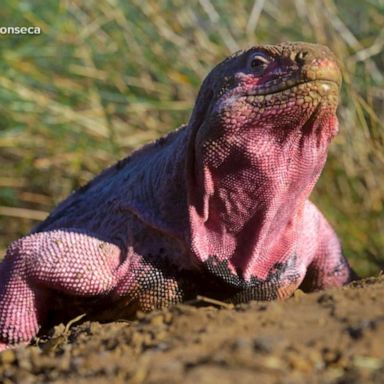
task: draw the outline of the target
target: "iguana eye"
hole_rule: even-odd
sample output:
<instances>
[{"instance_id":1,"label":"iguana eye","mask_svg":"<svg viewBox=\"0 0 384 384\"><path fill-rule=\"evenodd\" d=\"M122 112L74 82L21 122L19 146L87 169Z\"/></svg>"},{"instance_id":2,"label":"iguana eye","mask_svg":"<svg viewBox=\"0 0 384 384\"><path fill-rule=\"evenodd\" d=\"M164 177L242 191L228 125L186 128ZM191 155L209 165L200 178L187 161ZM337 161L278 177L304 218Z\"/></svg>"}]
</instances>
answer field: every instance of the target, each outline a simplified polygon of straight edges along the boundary
<instances>
[{"instance_id":1,"label":"iguana eye","mask_svg":"<svg viewBox=\"0 0 384 384\"><path fill-rule=\"evenodd\" d=\"M250 62L250 66L253 72L257 73L255 74L260 74L264 72L269 63L269 61L265 56L265 55L261 53L257 53L253 55Z\"/></svg>"}]
</instances>

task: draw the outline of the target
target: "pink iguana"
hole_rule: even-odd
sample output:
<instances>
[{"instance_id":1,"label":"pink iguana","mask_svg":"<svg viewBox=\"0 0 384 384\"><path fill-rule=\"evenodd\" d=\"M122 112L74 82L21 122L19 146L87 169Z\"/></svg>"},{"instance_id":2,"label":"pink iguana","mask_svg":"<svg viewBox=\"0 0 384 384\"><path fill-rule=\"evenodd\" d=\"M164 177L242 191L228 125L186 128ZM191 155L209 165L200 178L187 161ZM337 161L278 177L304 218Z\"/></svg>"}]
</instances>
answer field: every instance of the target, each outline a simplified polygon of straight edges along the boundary
<instances>
[{"instance_id":1,"label":"pink iguana","mask_svg":"<svg viewBox=\"0 0 384 384\"><path fill-rule=\"evenodd\" d=\"M340 244L333 230L319 211L308 199L326 161L328 145L339 129L335 111L338 104L341 75L334 56L325 46L303 43L283 43L279 45L264 45L234 54L215 67L203 82L188 125L145 147L103 172L85 186L74 192L28 235L11 244L0 266L0 340L2 348L17 343L30 341L42 325L83 312L109 319L128 315L138 309L146 311L178 302L202 294L228 301L267 300L289 297L298 286L307 291L342 285L350 281L353 274L341 251Z\"/></svg>"}]
</instances>

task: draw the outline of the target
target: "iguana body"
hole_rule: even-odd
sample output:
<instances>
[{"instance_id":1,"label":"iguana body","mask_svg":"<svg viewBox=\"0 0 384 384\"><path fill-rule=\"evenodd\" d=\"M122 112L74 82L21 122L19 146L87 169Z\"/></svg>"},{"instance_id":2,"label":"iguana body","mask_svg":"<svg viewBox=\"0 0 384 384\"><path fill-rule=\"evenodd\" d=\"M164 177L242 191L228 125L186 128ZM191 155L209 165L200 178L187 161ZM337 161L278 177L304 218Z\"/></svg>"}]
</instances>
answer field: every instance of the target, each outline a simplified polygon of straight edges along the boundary
<instances>
[{"instance_id":1,"label":"iguana body","mask_svg":"<svg viewBox=\"0 0 384 384\"><path fill-rule=\"evenodd\" d=\"M338 129L336 114L341 76L333 54L323 46L301 43L284 43L276 46L261 46L233 55L214 68L202 85L188 125L145 147L103 172L87 185L72 194L27 236L11 244L0 267L0 340L3 346L28 341L53 317L71 316L84 311L103 318L118 318L138 309L145 310L161 307L203 294L237 302L251 299L266 300L288 297L299 285L308 291L346 284L351 278L351 271L341 252L339 241L330 226L314 205L307 200L325 163L328 145Z\"/></svg>"}]
</instances>

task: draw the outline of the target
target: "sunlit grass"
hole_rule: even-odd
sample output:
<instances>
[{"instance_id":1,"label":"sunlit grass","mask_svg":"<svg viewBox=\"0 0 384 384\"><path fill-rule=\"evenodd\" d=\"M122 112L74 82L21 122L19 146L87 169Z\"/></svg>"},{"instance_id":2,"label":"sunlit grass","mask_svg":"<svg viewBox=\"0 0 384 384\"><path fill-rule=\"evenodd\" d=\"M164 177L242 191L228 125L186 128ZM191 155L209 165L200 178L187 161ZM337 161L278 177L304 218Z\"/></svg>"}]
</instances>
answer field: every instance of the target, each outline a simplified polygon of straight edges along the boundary
<instances>
[{"instance_id":1,"label":"sunlit grass","mask_svg":"<svg viewBox=\"0 0 384 384\"><path fill-rule=\"evenodd\" d=\"M99 171L139 146L177 127L187 120L201 80L213 66L231 52L259 43L275 43L286 40L301 40L326 44L339 56L344 72L342 105L339 110L341 133L331 147L329 161L313 196L342 238L346 255L362 274L373 273L384 264L384 132L382 123L384 115L384 54L384 1L367 0L358 2L325 0L311 1L218 1L208 0L128 1L109 0L97 1L27 1L3 0L1 25L34 25L43 28L40 36L1 36L0 81L0 248L5 248L10 241L24 234L73 189L83 184Z\"/></svg>"}]
</instances>

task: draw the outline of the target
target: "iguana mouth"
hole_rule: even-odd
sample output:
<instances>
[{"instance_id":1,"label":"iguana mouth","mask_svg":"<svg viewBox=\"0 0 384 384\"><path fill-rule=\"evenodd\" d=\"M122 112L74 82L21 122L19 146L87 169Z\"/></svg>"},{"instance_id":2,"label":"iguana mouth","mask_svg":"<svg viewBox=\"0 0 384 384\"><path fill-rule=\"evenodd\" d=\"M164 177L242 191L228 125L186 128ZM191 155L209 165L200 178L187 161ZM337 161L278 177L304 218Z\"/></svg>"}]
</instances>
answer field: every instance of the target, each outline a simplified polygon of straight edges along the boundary
<instances>
[{"instance_id":1,"label":"iguana mouth","mask_svg":"<svg viewBox=\"0 0 384 384\"><path fill-rule=\"evenodd\" d=\"M310 85L311 89L316 87L311 86L316 84L320 91L322 90L327 91L332 88L338 91L340 86L340 83L334 80L328 79L323 79L309 80L299 81L291 79L284 82L278 81L276 85L272 84L267 87L259 88L247 93L245 96L262 96L271 95L294 89L306 84Z\"/></svg>"},{"instance_id":2,"label":"iguana mouth","mask_svg":"<svg viewBox=\"0 0 384 384\"><path fill-rule=\"evenodd\" d=\"M270 88L263 93L251 91L241 97L248 103L256 107L274 107L277 101L281 108L287 103L294 102L298 105L307 104L311 104L320 102L324 102L327 104L337 105L340 86L335 80L319 80L303 81L283 87L281 86Z\"/></svg>"},{"instance_id":3,"label":"iguana mouth","mask_svg":"<svg viewBox=\"0 0 384 384\"><path fill-rule=\"evenodd\" d=\"M299 106L304 103L310 103L328 100L327 104L337 105L341 82L336 79L321 79L307 80L290 79L286 81L281 81L281 79L274 80L274 84L268 83L268 87L260 87L260 84L257 88L249 89L242 94L241 91L221 96L215 103L217 111L224 107L225 108L237 100L243 100L255 107L274 107L278 100L280 107L295 100Z\"/></svg>"}]
</instances>

